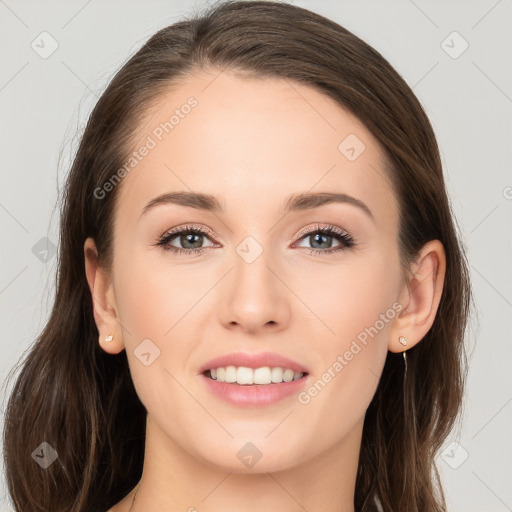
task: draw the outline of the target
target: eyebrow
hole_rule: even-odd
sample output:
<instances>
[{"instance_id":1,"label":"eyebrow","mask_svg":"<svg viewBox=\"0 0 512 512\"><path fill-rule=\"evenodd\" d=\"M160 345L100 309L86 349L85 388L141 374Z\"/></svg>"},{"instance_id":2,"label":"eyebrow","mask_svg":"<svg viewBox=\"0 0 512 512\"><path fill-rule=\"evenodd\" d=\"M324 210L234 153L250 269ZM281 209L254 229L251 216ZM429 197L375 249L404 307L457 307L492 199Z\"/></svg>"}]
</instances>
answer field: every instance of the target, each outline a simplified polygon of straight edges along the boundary
<instances>
[{"instance_id":1,"label":"eyebrow","mask_svg":"<svg viewBox=\"0 0 512 512\"><path fill-rule=\"evenodd\" d=\"M286 199L283 210L284 215L293 212L313 209L327 204L336 203L345 203L356 207L362 210L373 220L375 220L371 211L365 203L358 199L343 193L319 192L304 192L297 194L292 194ZM166 204L174 204L222 214L223 208L218 199L214 196L207 194L197 192L185 191L177 191L163 194L152 199L145 205L142 211L141 216L156 206Z\"/></svg>"}]
</instances>

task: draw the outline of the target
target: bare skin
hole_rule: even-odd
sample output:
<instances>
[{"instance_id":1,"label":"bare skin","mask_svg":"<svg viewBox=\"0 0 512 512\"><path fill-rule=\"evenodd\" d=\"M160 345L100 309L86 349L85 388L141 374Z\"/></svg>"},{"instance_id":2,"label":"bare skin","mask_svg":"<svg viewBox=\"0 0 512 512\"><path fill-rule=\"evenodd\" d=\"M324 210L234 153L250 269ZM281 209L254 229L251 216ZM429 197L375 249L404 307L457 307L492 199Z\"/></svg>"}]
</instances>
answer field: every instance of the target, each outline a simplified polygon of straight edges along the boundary
<instances>
[{"instance_id":1,"label":"bare skin","mask_svg":"<svg viewBox=\"0 0 512 512\"><path fill-rule=\"evenodd\" d=\"M443 247L439 240L426 243L409 276L400 268L398 248L398 206L384 169L382 149L364 125L329 98L308 86L276 79L248 79L213 70L198 72L162 96L137 129L134 152L172 112L194 95L198 102L122 181L115 216L113 268L103 272L92 238L84 243L86 271L102 348L111 354L126 350L136 391L148 412L144 469L140 484L109 512L176 511L223 512L227 510L298 512L354 512L355 481L365 412L375 392L388 351L402 352L399 336L406 336L408 349L421 341L432 325L440 301L446 265ZM206 388L198 368L209 359L235 351L279 353L308 367L305 391L331 369L331 380L305 404L295 395L263 408L241 408L224 402ZM190 226L210 229L202 239L203 253L193 256L172 253L155 244L169 229ZM143 206L158 195L174 191L199 192L216 196L225 211L213 212L176 204L159 204L142 215ZM363 202L372 214L353 204L336 202L282 215L285 202L289 195L305 192L344 193ZM333 363L347 352L366 328L383 325L338 372L333 373ZM329 236L313 245L316 227L333 226L346 231L356 241L353 247L344 247L344 242ZM133 352L148 337L161 354L146 367ZM337 146L352 133L366 146L353 162ZM235 250L250 235L263 251L250 264ZM263 455L253 467L245 467L236 455L250 441ZM184 251L183 237L176 235L169 244ZM115 335L110 344L103 341L108 334Z\"/></svg>"}]
</instances>

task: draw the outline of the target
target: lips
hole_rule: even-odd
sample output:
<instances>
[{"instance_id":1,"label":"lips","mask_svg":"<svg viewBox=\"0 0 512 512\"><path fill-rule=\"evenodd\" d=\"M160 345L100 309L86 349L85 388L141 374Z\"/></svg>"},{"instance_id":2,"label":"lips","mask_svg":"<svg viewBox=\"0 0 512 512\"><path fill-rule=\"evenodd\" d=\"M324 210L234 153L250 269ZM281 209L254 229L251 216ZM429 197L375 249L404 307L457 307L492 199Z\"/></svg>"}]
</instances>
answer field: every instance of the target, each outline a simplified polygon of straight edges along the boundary
<instances>
[{"instance_id":1,"label":"lips","mask_svg":"<svg viewBox=\"0 0 512 512\"><path fill-rule=\"evenodd\" d=\"M301 364L293 360L275 353L268 352L256 353L248 353L238 352L224 355L210 360L201 366L198 373L201 374L208 370L226 366L245 367L255 369L263 367L278 367L290 369L296 372L309 373L308 369Z\"/></svg>"}]
</instances>

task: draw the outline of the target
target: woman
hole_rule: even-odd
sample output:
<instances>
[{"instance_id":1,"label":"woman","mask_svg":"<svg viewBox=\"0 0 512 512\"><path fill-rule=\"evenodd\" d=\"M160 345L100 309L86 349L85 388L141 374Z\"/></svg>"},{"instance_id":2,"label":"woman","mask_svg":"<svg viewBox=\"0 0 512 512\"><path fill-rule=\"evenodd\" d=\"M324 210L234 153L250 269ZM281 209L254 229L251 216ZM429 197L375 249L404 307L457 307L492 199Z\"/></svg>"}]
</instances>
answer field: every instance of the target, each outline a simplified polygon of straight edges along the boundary
<instances>
[{"instance_id":1,"label":"woman","mask_svg":"<svg viewBox=\"0 0 512 512\"><path fill-rule=\"evenodd\" d=\"M447 510L434 459L459 414L466 370L463 340L471 295L467 266L447 197L437 143L429 120L409 87L381 55L346 29L310 11L285 3L246 1L220 3L203 15L159 30L118 72L97 103L89 119L66 184L62 213L57 295L50 319L24 363L7 406L4 441L9 490L17 510L136 511L182 510L438 511Z\"/></svg>"}]
</instances>

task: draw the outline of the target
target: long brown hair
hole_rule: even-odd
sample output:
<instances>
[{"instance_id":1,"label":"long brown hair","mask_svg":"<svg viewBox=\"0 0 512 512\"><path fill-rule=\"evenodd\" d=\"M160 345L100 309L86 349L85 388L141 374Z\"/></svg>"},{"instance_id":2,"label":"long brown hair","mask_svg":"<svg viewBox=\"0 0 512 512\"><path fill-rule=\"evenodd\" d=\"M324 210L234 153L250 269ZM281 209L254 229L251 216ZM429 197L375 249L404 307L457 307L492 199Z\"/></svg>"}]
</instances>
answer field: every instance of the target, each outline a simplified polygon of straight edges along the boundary
<instances>
[{"instance_id":1,"label":"long brown hair","mask_svg":"<svg viewBox=\"0 0 512 512\"><path fill-rule=\"evenodd\" d=\"M100 200L96 193L126 161L133 135L145 112L170 84L199 68L231 69L241 76L280 77L312 86L358 117L384 147L388 174L400 206L399 242L404 272L426 242L437 239L444 243L447 265L444 287L435 322L423 340L408 351L407 383L402 355L389 352L378 388L366 413L355 492L355 507L358 512L368 510L378 501L385 512L435 512L447 510L434 456L458 419L467 369L464 339L471 300L468 266L445 188L441 159L431 124L411 89L380 53L338 24L310 11L286 3L259 1L228 1L209 7L206 12L158 31L118 71L98 101L90 115L66 181L62 199L56 297L49 321L20 365L21 369L6 407L3 443L9 493L17 511L104 511L122 499L139 481L143 468L146 412L133 387L125 351L111 356L100 348L92 308L92 299L85 276L83 247L86 237L94 237L102 266L110 269L112 254L112 224L117 187ZM44 441L57 451L57 460L44 471L30 455Z\"/></svg>"}]
</instances>

